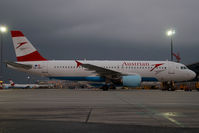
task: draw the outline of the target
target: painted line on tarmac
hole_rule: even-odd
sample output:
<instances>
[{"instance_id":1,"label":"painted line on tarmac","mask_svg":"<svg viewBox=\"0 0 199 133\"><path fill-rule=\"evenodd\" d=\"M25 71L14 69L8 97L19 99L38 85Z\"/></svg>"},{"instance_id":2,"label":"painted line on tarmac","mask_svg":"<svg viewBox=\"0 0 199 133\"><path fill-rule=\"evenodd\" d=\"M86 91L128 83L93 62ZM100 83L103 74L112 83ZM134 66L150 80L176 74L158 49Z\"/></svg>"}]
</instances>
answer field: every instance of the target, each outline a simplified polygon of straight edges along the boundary
<instances>
[{"instance_id":1,"label":"painted line on tarmac","mask_svg":"<svg viewBox=\"0 0 199 133\"><path fill-rule=\"evenodd\" d=\"M179 126L180 127L184 127L184 125L176 120L168 116L162 116L171 122Z\"/></svg>"},{"instance_id":2,"label":"painted line on tarmac","mask_svg":"<svg viewBox=\"0 0 199 133\"><path fill-rule=\"evenodd\" d=\"M149 108L142 104L138 103L137 104L133 104L140 108L146 111L144 112L149 115L154 119L158 121L159 121L159 120L153 117L155 113L156 114L160 114L161 113L153 109ZM173 118L170 117L172 116L162 114L159 116L161 116L174 124L180 127L186 127L184 125ZM117 98L118 98L122 101L130 105L132 105L129 101L116 94Z\"/></svg>"},{"instance_id":3,"label":"painted line on tarmac","mask_svg":"<svg viewBox=\"0 0 199 133\"><path fill-rule=\"evenodd\" d=\"M178 116L176 115L172 115L173 113L172 114L168 112L166 113L161 114L159 112L153 109L149 108L142 104L138 104L143 108L144 108L150 112L152 113L150 114L160 114L160 117L161 116L166 119L178 126L181 127L186 127L184 125L173 118L170 117L174 116Z\"/></svg>"},{"instance_id":4,"label":"painted line on tarmac","mask_svg":"<svg viewBox=\"0 0 199 133\"><path fill-rule=\"evenodd\" d=\"M92 108L90 108L89 112L85 121L85 123L88 123L92 110Z\"/></svg>"}]
</instances>

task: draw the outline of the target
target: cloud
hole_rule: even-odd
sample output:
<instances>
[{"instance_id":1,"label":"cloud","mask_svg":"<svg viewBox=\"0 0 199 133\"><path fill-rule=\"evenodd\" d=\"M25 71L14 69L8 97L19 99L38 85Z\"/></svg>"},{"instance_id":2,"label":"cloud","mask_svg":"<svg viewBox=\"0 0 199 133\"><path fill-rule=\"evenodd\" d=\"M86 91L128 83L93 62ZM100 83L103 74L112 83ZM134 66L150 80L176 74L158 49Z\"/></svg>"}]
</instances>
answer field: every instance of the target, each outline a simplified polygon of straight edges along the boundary
<instances>
[{"instance_id":1,"label":"cloud","mask_svg":"<svg viewBox=\"0 0 199 133\"><path fill-rule=\"evenodd\" d=\"M198 0L144 0L66 0L19 0L15 1L11 0L1 1L1 6L0 10L1 14L0 18L1 22L7 24L10 29L18 30L22 30L40 52L49 59L72 59L77 58L100 59L113 59L117 60L122 59L139 59L164 60L169 58L170 43L170 39L165 36L165 32L168 28L173 27L176 29L176 34L174 38L174 50L180 52L182 56L182 60L186 63L198 61L199 37L199 27L198 29L199 18L197 14L199 10L198 6L199 2ZM14 52L10 50L12 43L10 36L6 36L5 56L7 60L11 60L15 59Z\"/></svg>"}]
</instances>

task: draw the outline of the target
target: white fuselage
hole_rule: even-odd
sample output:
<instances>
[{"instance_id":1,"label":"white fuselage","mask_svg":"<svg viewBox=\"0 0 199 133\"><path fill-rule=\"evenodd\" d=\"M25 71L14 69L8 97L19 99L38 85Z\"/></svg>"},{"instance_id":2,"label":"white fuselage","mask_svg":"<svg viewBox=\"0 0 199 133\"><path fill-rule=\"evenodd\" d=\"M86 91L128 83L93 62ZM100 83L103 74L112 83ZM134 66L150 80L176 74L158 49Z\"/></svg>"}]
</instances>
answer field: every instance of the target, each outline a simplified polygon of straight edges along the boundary
<instances>
[{"instance_id":1,"label":"white fuselage","mask_svg":"<svg viewBox=\"0 0 199 133\"><path fill-rule=\"evenodd\" d=\"M59 60L55 61L46 59L42 56L40 54L31 43L24 35L21 31L11 31L11 35L13 40L13 43L17 59L18 62L7 62L8 67L19 70L48 77L50 78L66 80L89 81L104 81L107 83L112 83L121 85L126 86L134 87L139 86L141 82L148 81L158 81L162 82L167 81L184 81L193 79L197 75L193 71L189 70L185 65L178 63L167 61L96 61L88 61L84 60L80 61L68 60Z\"/></svg>"},{"instance_id":2,"label":"white fuselage","mask_svg":"<svg viewBox=\"0 0 199 133\"><path fill-rule=\"evenodd\" d=\"M81 63L86 64L90 64L111 70L116 71L123 74L129 75L133 74L137 74L141 76L143 82L144 81L158 81L162 82L167 81L184 81L193 79L195 77L195 73L187 68L186 66L180 63L173 62L169 61L105 61L96 61L90 61L82 60ZM76 80L81 81L85 80L92 81L103 81L103 78L98 76L95 72L96 71L90 71L85 68L81 66L77 66L77 63L73 60L50 60L48 61L36 61L18 62L16 63L24 64L28 64L32 65L32 68L28 70L13 67L8 65L10 67L19 70L48 77L50 78L68 80Z\"/></svg>"}]
</instances>

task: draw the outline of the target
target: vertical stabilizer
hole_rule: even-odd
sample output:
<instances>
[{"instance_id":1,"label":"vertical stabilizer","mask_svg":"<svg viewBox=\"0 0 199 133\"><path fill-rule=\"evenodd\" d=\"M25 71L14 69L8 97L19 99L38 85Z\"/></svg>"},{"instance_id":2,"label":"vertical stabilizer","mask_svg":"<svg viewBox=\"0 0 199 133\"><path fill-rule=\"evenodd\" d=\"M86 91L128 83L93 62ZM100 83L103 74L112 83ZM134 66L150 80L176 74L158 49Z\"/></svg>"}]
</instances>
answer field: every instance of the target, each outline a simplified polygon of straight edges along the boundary
<instances>
[{"instance_id":1,"label":"vertical stabilizer","mask_svg":"<svg viewBox=\"0 0 199 133\"><path fill-rule=\"evenodd\" d=\"M14 47L16 55L17 61L46 61L46 59L40 55L40 54L35 48L24 35L21 31L11 31L11 35L13 40Z\"/></svg>"}]
</instances>

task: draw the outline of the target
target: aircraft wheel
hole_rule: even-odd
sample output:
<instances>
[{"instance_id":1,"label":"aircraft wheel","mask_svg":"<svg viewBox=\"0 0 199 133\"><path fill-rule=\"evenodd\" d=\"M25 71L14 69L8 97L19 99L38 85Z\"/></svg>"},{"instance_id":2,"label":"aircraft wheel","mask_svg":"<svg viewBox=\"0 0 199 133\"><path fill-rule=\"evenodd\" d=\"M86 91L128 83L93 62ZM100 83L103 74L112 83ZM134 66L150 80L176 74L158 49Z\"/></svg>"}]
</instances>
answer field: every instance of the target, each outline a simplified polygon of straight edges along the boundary
<instances>
[{"instance_id":1,"label":"aircraft wheel","mask_svg":"<svg viewBox=\"0 0 199 133\"><path fill-rule=\"evenodd\" d=\"M113 84L109 86L109 89L111 89L115 90L116 88Z\"/></svg>"},{"instance_id":2,"label":"aircraft wheel","mask_svg":"<svg viewBox=\"0 0 199 133\"><path fill-rule=\"evenodd\" d=\"M104 91L108 91L109 88L108 85L105 85L100 88Z\"/></svg>"}]
</instances>

